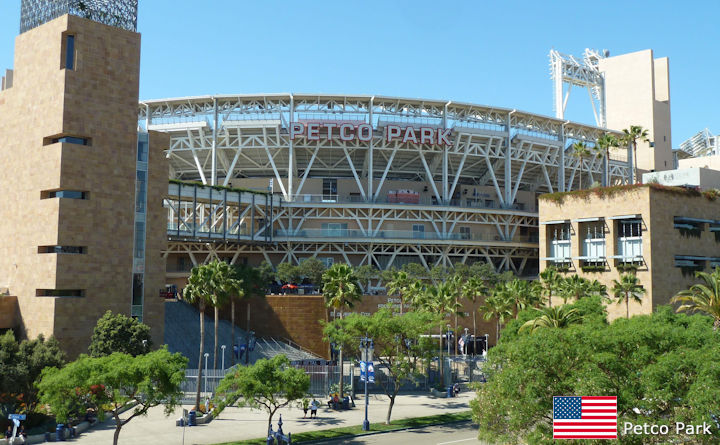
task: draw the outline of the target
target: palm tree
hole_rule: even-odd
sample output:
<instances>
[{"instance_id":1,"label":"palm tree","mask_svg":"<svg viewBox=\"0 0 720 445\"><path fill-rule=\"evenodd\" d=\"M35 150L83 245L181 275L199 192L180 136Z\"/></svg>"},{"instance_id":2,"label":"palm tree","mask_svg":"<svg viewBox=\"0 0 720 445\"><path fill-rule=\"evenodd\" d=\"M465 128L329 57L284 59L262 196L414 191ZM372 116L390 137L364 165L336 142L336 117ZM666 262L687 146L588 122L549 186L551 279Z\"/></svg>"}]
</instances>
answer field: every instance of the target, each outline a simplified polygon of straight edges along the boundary
<instances>
[{"instance_id":1,"label":"palm tree","mask_svg":"<svg viewBox=\"0 0 720 445\"><path fill-rule=\"evenodd\" d=\"M215 260L206 265L212 273L212 278L210 282L210 302L214 311L214 339L213 362L213 369L217 369L217 362L219 345L218 343L219 311L221 307L225 305L230 296L231 292L240 285L235 282L231 266L227 262Z\"/></svg>"},{"instance_id":2,"label":"palm tree","mask_svg":"<svg viewBox=\"0 0 720 445\"><path fill-rule=\"evenodd\" d=\"M471 276L465 283L463 287L464 296L470 301L473 307L472 311L473 317L473 338L477 339L476 324L476 315L477 311L474 307L477 299L487 295L488 289L483 280L476 276Z\"/></svg>"},{"instance_id":3,"label":"palm tree","mask_svg":"<svg viewBox=\"0 0 720 445\"><path fill-rule=\"evenodd\" d=\"M684 303L676 309L677 311L702 312L712 317L714 321L713 328L716 331L720 330L720 268L717 268L711 273L696 271L695 276L703 280L705 284L694 284L688 289L680 292L670 301L673 303Z\"/></svg>"},{"instance_id":4,"label":"palm tree","mask_svg":"<svg viewBox=\"0 0 720 445\"><path fill-rule=\"evenodd\" d=\"M543 293L548 297L548 304L552 307L552 298L553 294L558 292L564 279L557 270L554 266L550 266L540 273L541 283Z\"/></svg>"},{"instance_id":5,"label":"palm tree","mask_svg":"<svg viewBox=\"0 0 720 445\"><path fill-rule=\"evenodd\" d=\"M537 309L538 315L535 319L529 320L520 327L519 332L529 330L531 334L540 328L563 328L573 324L577 324L581 323L583 318L577 309L571 308L567 305L553 307L545 307Z\"/></svg>"},{"instance_id":6,"label":"palm tree","mask_svg":"<svg viewBox=\"0 0 720 445\"><path fill-rule=\"evenodd\" d=\"M632 125L627 129L623 129L624 134L621 139L622 142L632 147L634 163L633 176L633 183L637 183L637 173L638 169L637 162L637 141L649 142L648 135L648 130L643 128L642 126Z\"/></svg>"},{"instance_id":7,"label":"palm tree","mask_svg":"<svg viewBox=\"0 0 720 445\"><path fill-rule=\"evenodd\" d=\"M568 300L572 298L576 301L586 296L589 293L590 281L577 275L572 275L571 277L565 278L560 287L560 294L566 304Z\"/></svg>"},{"instance_id":8,"label":"palm tree","mask_svg":"<svg viewBox=\"0 0 720 445\"><path fill-rule=\"evenodd\" d=\"M192 268L191 274L188 279L188 283L183 290L183 299L192 304L198 304L200 320L200 340L198 362L198 373L196 397L195 409L199 409L200 403L200 395L203 366L203 361L205 337L205 326L204 322L206 305L210 304L211 287L211 283L213 279L212 270L205 265Z\"/></svg>"},{"instance_id":9,"label":"palm tree","mask_svg":"<svg viewBox=\"0 0 720 445\"><path fill-rule=\"evenodd\" d=\"M443 281L436 285L427 287L423 295L419 301L419 309L438 314L444 319L446 319L455 301L456 292L454 288L454 284L448 281ZM444 381L443 350L443 327L441 322L439 327L440 363L439 361L441 381Z\"/></svg>"},{"instance_id":10,"label":"palm tree","mask_svg":"<svg viewBox=\"0 0 720 445\"><path fill-rule=\"evenodd\" d=\"M499 284L502 289L500 292L509 300L511 301L514 307L515 316L517 317L520 311L528 307L540 306L541 300L541 289L536 281L532 282L516 278L511 281Z\"/></svg>"},{"instance_id":11,"label":"palm tree","mask_svg":"<svg viewBox=\"0 0 720 445\"><path fill-rule=\"evenodd\" d=\"M633 274L622 274L619 281L617 280L613 280L613 286L612 290L614 298L616 299L618 304L622 303L624 301L626 305L626 318L629 318L629 302L631 299L636 302L640 303L645 292L645 289L641 286L638 278Z\"/></svg>"},{"instance_id":12,"label":"palm tree","mask_svg":"<svg viewBox=\"0 0 720 445\"><path fill-rule=\"evenodd\" d=\"M484 314L484 318L488 320L495 318L497 323L496 328L496 344L499 340L500 330L501 325L504 324L506 319L513 316L513 301L507 296L506 287L501 282L492 291L490 296L486 298L480 309Z\"/></svg>"},{"instance_id":13,"label":"palm tree","mask_svg":"<svg viewBox=\"0 0 720 445\"><path fill-rule=\"evenodd\" d=\"M609 186L609 157L611 148L615 148L619 146L619 140L614 134L606 133L597 139L595 146L593 148L596 153L604 159L604 186Z\"/></svg>"},{"instance_id":14,"label":"palm tree","mask_svg":"<svg viewBox=\"0 0 720 445\"><path fill-rule=\"evenodd\" d=\"M327 306L333 308L334 318L337 318L336 313L340 311L339 317L342 319L343 315L342 309L346 307L351 308L361 297L361 292L357 277L354 274L352 267L347 264L341 263L336 263L323 273L323 295ZM343 357L342 346L340 346L338 360L340 369L339 390L339 397L343 399Z\"/></svg>"},{"instance_id":15,"label":"palm tree","mask_svg":"<svg viewBox=\"0 0 720 445\"><path fill-rule=\"evenodd\" d=\"M412 282L412 281L408 275L405 271L394 271L392 275L392 279L388 282L387 287L387 291L389 295L398 295L400 298L400 313L402 316L404 309L404 302L406 297L407 291Z\"/></svg>"},{"instance_id":16,"label":"palm tree","mask_svg":"<svg viewBox=\"0 0 720 445\"><path fill-rule=\"evenodd\" d=\"M604 299L607 297L607 286L599 282L599 281L595 279L587 284L587 295L598 296Z\"/></svg>"},{"instance_id":17,"label":"palm tree","mask_svg":"<svg viewBox=\"0 0 720 445\"><path fill-rule=\"evenodd\" d=\"M572 146L572 156L573 156L579 159L580 173L580 188L582 188L582 179L581 181L582 174L583 160L591 155L591 152L587 146L584 142L575 142ZM588 179L590 179L590 167L588 167Z\"/></svg>"},{"instance_id":18,"label":"palm tree","mask_svg":"<svg viewBox=\"0 0 720 445\"><path fill-rule=\"evenodd\" d=\"M231 306L231 343L235 345L235 304L236 300L245 297L245 287L250 283L245 283L243 279L244 275L242 271L239 267L232 267L230 276L226 284L227 286L227 291ZM232 355L232 363L235 364L235 355L233 351ZM249 354L249 350L245 352Z\"/></svg>"}]
</instances>

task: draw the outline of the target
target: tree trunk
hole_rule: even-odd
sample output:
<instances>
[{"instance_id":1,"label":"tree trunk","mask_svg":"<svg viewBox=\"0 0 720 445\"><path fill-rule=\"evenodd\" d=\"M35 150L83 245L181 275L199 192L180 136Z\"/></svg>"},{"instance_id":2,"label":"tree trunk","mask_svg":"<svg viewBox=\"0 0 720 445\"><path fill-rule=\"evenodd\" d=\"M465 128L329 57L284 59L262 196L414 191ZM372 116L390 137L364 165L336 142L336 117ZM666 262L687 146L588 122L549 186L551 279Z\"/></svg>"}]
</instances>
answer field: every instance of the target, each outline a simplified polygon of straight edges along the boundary
<instances>
[{"instance_id":1,"label":"tree trunk","mask_svg":"<svg viewBox=\"0 0 720 445\"><path fill-rule=\"evenodd\" d=\"M500 321L498 317L498 319L496 329L496 345L499 341L500 327ZM486 348L489 349L489 345L486 345Z\"/></svg>"},{"instance_id":2,"label":"tree trunk","mask_svg":"<svg viewBox=\"0 0 720 445\"><path fill-rule=\"evenodd\" d=\"M272 426L272 419L276 410L272 410L269 414L268 422L268 426L267 430L269 434L269 432Z\"/></svg>"},{"instance_id":3,"label":"tree trunk","mask_svg":"<svg viewBox=\"0 0 720 445\"><path fill-rule=\"evenodd\" d=\"M477 352L476 349L476 312L477 312L473 306L473 353L475 356Z\"/></svg>"},{"instance_id":4,"label":"tree trunk","mask_svg":"<svg viewBox=\"0 0 720 445\"><path fill-rule=\"evenodd\" d=\"M402 294L400 297L401 302L400 303L400 315L403 315L404 305L404 298Z\"/></svg>"},{"instance_id":5,"label":"tree trunk","mask_svg":"<svg viewBox=\"0 0 720 445\"><path fill-rule=\"evenodd\" d=\"M232 357L231 362L233 366L235 363L235 352L234 354L235 337L234 333L235 327L235 299L231 297L231 348L232 354L231 352Z\"/></svg>"},{"instance_id":6,"label":"tree trunk","mask_svg":"<svg viewBox=\"0 0 720 445\"><path fill-rule=\"evenodd\" d=\"M629 319L629 298L630 297L626 296L626 318Z\"/></svg>"},{"instance_id":7,"label":"tree trunk","mask_svg":"<svg viewBox=\"0 0 720 445\"><path fill-rule=\"evenodd\" d=\"M121 420L120 420L119 416L116 411L114 415L116 423L116 425L113 437L113 445L117 445L118 444L119 436L122 426Z\"/></svg>"},{"instance_id":8,"label":"tree trunk","mask_svg":"<svg viewBox=\"0 0 720 445\"><path fill-rule=\"evenodd\" d=\"M219 307L215 306L214 309L214 340L213 363L213 369L217 371L217 366L218 344L218 335L219 313Z\"/></svg>"},{"instance_id":9,"label":"tree trunk","mask_svg":"<svg viewBox=\"0 0 720 445\"><path fill-rule=\"evenodd\" d=\"M442 326L440 326L439 330L440 334L439 341L440 348L439 357L439 372L441 383L443 386L444 384L444 372L443 351L443 337Z\"/></svg>"},{"instance_id":10,"label":"tree trunk","mask_svg":"<svg viewBox=\"0 0 720 445\"><path fill-rule=\"evenodd\" d=\"M634 181L635 183L639 183L638 176L637 178L638 173L637 156L637 145L635 141L633 141L633 147L634 167Z\"/></svg>"},{"instance_id":11,"label":"tree trunk","mask_svg":"<svg viewBox=\"0 0 720 445\"><path fill-rule=\"evenodd\" d=\"M391 420L391 415L395 400L397 394L397 390L391 397L390 395L390 401L388 409L386 421L386 425L389 425Z\"/></svg>"},{"instance_id":12,"label":"tree trunk","mask_svg":"<svg viewBox=\"0 0 720 445\"><path fill-rule=\"evenodd\" d=\"M338 353L339 375L339 398L342 403L343 397L343 379L344 375L343 362L343 350L341 344L338 349ZM343 317L342 311L340 314L340 318L342 321Z\"/></svg>"},{"instance_id":13,"label":"tree trunk","mask_svg":"<svg viewBox=\"0 0 720 445\"><path fill-rule=\"evenodd\" d=\"M720 330L720 318L716 318L713 324L713 330L716 331Z\"/></svg>"},{"instance_id":14,"label":"tree trunk","mask_svg":"<svg viewBox=\"0 0 720 445\"><path fill-rule=\"evenodd\" d=\"M201 305L199 315L200 313L200 343L198 363L198 370L196 398L195 409L198 410L200 405L201 379L202 375L202 369L204 349L205 328L204 323L204 308Z\"/></svg>"},{"instance_id":15,"label":"tree trunk","mask_svg":"<svg viewBox=\"0 0 720 445\"><path fill-rule=\"evenodd\" d=\"M457 335L456 336L453 340L455 356L459 355L458 354L458 338L459 340L458 326L457 301L457 297L455 300L456 309L455 307L454 320L454 335Z\"/></svg>"}]
</instances>

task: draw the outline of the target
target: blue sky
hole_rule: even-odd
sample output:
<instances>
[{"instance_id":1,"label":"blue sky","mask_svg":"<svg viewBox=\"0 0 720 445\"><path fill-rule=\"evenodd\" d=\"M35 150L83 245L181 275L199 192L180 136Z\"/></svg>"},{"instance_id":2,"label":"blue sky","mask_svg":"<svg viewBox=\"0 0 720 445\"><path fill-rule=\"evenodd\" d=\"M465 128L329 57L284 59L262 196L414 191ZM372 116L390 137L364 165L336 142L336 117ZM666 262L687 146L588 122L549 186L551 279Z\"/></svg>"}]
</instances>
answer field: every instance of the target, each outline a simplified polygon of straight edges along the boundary
<instances>
[{"instance_id":1,"label":"blue sky","mask_svg":"<svg viewBox=\"0 0 720 445\"><path fill-rule=\"evenodd\" d=\"M565 53L581 54L585 47L610 50L612 55L652 48L656 57L670 57L673 146L705 127L720 133L720 90L718 86L720 37L720 2L714 0L683 2L665 0L647 1L463 1L336 1L140 0L139 30L142 34L141 99L216 94L287 92L388 95L440 99L493 105L552 115L552 86L549 76L548 51L553 47ZM19 29L19 0L0 0L0 68L12 67L13 41ZM586 93L576 89L568 106L567 118L594 124Z\"/></svg>"}]
</instances>

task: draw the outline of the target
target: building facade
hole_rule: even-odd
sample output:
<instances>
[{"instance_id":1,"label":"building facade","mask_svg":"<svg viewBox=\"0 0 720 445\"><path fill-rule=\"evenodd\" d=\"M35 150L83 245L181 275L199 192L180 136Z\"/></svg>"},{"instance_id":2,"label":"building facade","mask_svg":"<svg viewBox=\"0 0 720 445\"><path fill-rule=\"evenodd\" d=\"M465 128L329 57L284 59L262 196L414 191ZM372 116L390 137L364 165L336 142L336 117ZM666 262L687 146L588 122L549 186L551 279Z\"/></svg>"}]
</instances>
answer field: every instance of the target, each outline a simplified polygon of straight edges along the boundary
<instances>
[{"instance_id":1,"label":"building facade","mask_svg":"<svg viewBox=\"0 0 720 445\"><path fill-rule=\"evenodd\" d=\"M567 273L576 274L591 280L596 279L611 289L615 280L619 280L622 273L635 273L646 292L641 303L630 302L630 315L651 313L658 305L668 304L674 295L695 283L694 271L708 272L720 265L720 204L712 192L701 192L696 189L647 184L608 188L541 196L539 212L540 226L540 270L553 266ZM608 304L608 311L611 319L625 316L625 305Z\"/></svg>"},{"instance_id":2,"label":"building facade","mask_svg":"<svg viewBox=\"0 0 720 445\"><path fill-rule=\"evenodd\" d=\"M17 298L20 331L32 339L39 334L54 335L71 357L87 350L94 325L106 310L135 316L151 326L154 342L163 344L163 306L157 291L165 285L165 265L160 253L166 246L166 214L161 202L166 195L168 168L163 152L170 142L165 134L137 135L137 112L140 54L140 36L134 29L138 1L104 2L84 2L80 11L76 1L56 2L25 0L22 5L22 32L16 39L14 70L6 78L0 97L0 161L4 166L4 177L0 184L0 194L5 198L0 214L0 285Z\"/></svg>"},{"instance_id":3,"label":"building facade","mask_svg":"<svg viewBox=\"0 0 720 445\"><path fill-rule=\"evenodd\" d=\"M171 141L166 153L170 160L171 178L271 192L279 202L272 218L272 243L245 245L214 242L178 243L171 240L168 249L168 268L175 274L209 258L242 259L250 264L292 262L315 256L326 263L345 262L355 265L371 264L381 270L414 261L426 267L480 261L492 263L498 270L511 270L522 276L537 275L537 196L541 193L575 189L603 180L604 160L599 158L577 158L570 155L572 143L583 140L591 144L607 130L513 110L451 102L388 97L281 94L273 95L218 96L145 101L140 104L139 123L142 128L168 133ZM610 184L628 181L629 173L624 149L613 152L608 164ZM171 227L175 216L172 208L168 209Z\"/></svg>"}]
</instances>

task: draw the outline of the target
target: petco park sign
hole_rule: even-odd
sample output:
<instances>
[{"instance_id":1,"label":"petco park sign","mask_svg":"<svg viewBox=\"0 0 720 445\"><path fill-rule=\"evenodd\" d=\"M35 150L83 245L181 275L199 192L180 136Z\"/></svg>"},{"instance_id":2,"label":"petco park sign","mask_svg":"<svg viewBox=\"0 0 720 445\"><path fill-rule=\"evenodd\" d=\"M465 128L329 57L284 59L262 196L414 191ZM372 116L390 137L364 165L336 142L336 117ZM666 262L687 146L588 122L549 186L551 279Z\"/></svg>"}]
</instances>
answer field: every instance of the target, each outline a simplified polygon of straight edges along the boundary
<instances>
[{"instance_id":1,"label":"petco park sign","mask_svg":"<svg viewBox=\"0 0 720 445\"><path fill-rule=\"evenodd\" d=\"M370 141L373 137L373 127L369 124L314 122L305 123L293 122L290 126L290 136L292 140L300 137L318 141L322 139L330 140L336 137L343 141L351 141L355 140ZM425 127L403 127L396 125L389 125L385 127L383 136L386 142L396 142L448 146L452 145L450 138L453 129Z\"/></svg>"}]
</instances>

